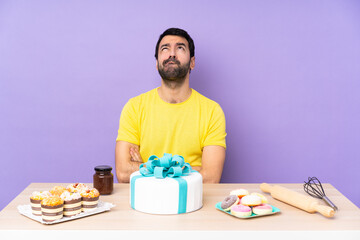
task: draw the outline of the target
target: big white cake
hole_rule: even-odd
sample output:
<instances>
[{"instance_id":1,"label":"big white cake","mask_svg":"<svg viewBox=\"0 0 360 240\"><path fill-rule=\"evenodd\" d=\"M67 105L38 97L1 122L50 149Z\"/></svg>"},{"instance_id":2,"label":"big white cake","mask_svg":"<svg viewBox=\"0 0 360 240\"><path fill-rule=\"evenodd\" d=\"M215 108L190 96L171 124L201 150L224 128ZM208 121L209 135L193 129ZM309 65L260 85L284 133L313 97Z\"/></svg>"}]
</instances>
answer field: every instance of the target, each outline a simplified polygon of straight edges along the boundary
<instances>
[{"instance_id":1,"label":"big white cake","mask_svg":"<svg viewBox=\"0 0 360 240\"><path fill-rule=\"evenodd\" d=\"M157 214L176 214L195 211L201 208L203 204L202 198L203 194L203 188L202 177L200 173L193 171L188 176L173 177L167 177L162 179L153 177L148 177L142 176L140 172L137 171L130 175L130 204L133 209L146 213Z\"/></svg>"}]
</instances>

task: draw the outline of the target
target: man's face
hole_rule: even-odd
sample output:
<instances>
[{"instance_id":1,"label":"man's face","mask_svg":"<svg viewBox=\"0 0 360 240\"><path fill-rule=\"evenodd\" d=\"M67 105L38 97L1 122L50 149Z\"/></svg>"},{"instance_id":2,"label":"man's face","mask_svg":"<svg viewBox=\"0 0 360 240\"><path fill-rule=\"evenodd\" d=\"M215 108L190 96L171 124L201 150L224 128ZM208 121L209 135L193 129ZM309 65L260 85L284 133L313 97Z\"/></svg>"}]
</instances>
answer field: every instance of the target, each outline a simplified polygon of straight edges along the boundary
<instances>
[{"instance_id":1,"label":"man's face","mask_svg":"<svg viewBox=\"0 0 360 240\"><path fill-rule=\"evenodd\" d=\"M184 82L185 78L189 72L189 70L194 68L195 64L195 57L190 58L190 52L187 40L183 37L171 35L166 35L161 41L159 45L158 53L157 68L161 77L165 81L180 82Z\"/></svg>"}]
</instances>

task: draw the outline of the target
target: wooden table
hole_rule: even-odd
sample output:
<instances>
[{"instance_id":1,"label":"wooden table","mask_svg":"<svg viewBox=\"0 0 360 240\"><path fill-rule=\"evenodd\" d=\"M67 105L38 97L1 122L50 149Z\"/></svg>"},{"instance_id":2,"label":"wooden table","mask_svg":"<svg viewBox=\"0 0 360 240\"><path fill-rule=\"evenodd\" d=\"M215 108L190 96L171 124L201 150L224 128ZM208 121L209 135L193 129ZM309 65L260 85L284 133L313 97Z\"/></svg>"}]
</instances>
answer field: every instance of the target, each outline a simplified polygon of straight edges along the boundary
<instances>
[{"instance_id":1,"label":"wooden table","mask_svg":"<svg viewBox=\"0 0 360 240\"><path fill-rule=\"evenodd\" d=\"M274 215L247 219L239 219L228 215L216 209L215 204L223 200L231 190L238 188L244 188L252 192L262 193L258 184L204 184L203 207L196 212L177 215L156 215L141 213L130 208L129 201L129 184L114 184L114 190L112 194L107 196L101 196L100 200L117 205L107 212L75 220L52 225L44 225L20 214L17 209L18 205L29 204L29 197L33 191L39 191L48 190L57 185L66 186L68 183L32 183L7 206L0 213L0 236L5 233L15 237L37 238L41 236L48 237L47 231L51 230L51 239L62 239L70 234L82 236L86 235L88 239L100 239L106 236L119 236L135 238L141 238L157 235L157 239L173 238L177 239L200 236L202 240L205 234L207 239L217 239L229 236L255 236L264 237L275 236L279 239L287 239L290 233L292 239L304 239L304 237L335 237L345 239L360 239L360 211L357 207L330 184L324 184L324 188L328 196L339 209L333 218L326 218L318 213L310 214L274 199L268 193L263 193L268 199L270 204L279 208L282 212ZM304 194L302 184L278 184Z\"/></svg>"}]
</instances>

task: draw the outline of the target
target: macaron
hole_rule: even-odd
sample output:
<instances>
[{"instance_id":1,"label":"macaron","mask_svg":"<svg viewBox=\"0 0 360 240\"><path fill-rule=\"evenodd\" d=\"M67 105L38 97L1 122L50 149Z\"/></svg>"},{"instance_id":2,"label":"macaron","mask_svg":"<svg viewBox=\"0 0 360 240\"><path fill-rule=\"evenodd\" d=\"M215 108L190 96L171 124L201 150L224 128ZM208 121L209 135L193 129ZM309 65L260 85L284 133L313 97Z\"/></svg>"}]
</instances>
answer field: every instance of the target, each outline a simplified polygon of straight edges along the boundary
<instances>
[{"instance_id":1,"label":"macaron","mask_svg":"<svg viewBox=\"0 0 360 240\"><path fill-rule=\"evenodd\" d=\"M249 195L249 192L245 189L234 189L236 190L232 190L230 193L230 195L236 195L240 198L245 197L243 196Z\"/></svg>"},{"instance_id":2,"label":"macaron","mask_svg":"<svg viewBox=\"0 0 360 240\"><path fill-rule=\"evenodd\" d=\"M235 205L231 207L231 214L238 217L246 217L251 216L252 212L251 208L248 206L246 206L241 204L239 205Z\"/></svg>"},{"instance_id":3,"label":"macaron","mask_svg":"<svg viewBox=\"0 0 360 240\"><path fill-rule=\"evenodd\" d=\"M269 202L268 201L267 198L263 195L259 193L254 192L254 193L249 194L251 195L255 195L260 197L261 199L261 203L265 204Z\"/></svg>"},{"instance_id":4,"label":"macaron","mask_svg":"<svg viewBox=\"0 0 360 240\"><path fill-rule=\"evenodd\" d=\"M230 195L228 196L223 200L221 204L221 208L225 211L230 211L230 210L232 206L237 204L239 202L239 198L235 195Z\"/></svg>"},{"instance_id":5,"label":"macaron","mask_svg":"<svg viewBox=\"0 0 360 240\"><path fill-rule=\"evenodd\" d=\"M261 204L262 202L261 203L261 198L259 196L255 195L246 195L248 196L244 196L241 200L241 204L243 205L250 206L256 206Z\"/></svg>"},{"instance_id":6,"label":"macaron","mask_svg":"<svg viewBox=\"0 0 360 240\"><path fill-rule=\"evenodd\" d=\"M262 205L254 206L252 209L253 213L257 215L264 215L272 213L272 206L268 204L260 204Z\"/></svg>"}]
</instances>

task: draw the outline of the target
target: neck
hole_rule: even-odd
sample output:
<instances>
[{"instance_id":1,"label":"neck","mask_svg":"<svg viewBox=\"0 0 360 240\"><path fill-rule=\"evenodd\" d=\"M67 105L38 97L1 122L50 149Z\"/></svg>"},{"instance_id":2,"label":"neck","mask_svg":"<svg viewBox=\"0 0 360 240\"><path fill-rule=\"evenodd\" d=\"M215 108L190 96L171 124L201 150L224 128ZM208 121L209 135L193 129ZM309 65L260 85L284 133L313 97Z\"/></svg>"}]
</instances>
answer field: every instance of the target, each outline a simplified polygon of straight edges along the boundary
<instances>
[{"instance_id":1,"label":"neck","mask_svg":"<svg viewBox=\"0 0 360 240\"><path fill-rule=\"evenodd\" d=\"M179 83L173 82L167 82L165 83L162 79L162 82L160 88L158 89L158 93L161 99L166 102L171 103L180 103L186 101L191 95L192 91L190 87L189 86L189 78L186 78L184 82L180 85Z\"/></svg>"}]
</instances>

